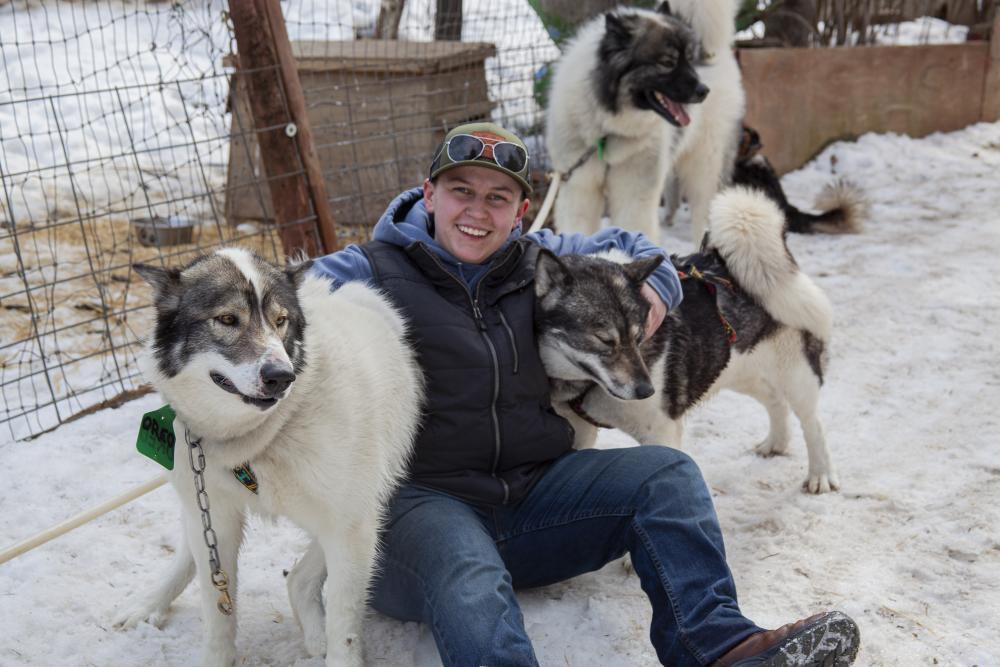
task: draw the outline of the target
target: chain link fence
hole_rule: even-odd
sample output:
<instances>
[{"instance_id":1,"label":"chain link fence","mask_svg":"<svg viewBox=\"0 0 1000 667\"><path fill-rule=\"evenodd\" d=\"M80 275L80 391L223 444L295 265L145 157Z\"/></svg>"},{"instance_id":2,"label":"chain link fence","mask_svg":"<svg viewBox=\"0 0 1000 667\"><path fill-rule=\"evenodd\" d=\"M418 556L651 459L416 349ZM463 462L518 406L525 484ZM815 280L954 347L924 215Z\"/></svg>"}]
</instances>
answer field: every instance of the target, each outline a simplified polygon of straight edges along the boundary
<instances>
[{"instance_id":1,"label":"chain link fence","mask_svg":"<svg viewBox=\"0 0 1000 667\"><path fill-rule=\"evenodd\" d=\"M255 129L238 60L226 3L209 0L178 2L130 0L0 0L0 387L0 425L14 441L35 436L98 406L111 405L142 390L135 358L151 322L150 292L130 267L135 261L176 265L221 245L248 245L270 260L282 261L285 254L271 208L268 183L287 174L265 176L259 159L258 133L286 131L289 121ZM536 100L535 70L559 54L530 5L523 1L401 2L394 20L389 1L292 0L280 3L299 68L331 208L342 242L364 240L388 200L402 189L421 183L435 144L449 127L466 120L490 119L515 127L530 137L541 165L541 108ZM378 30L399 39L375 39Z\"/></svg>"},{"instance_id":2,"label":"chain link fence","mask_svg":"<svg viewBox=\"0 0 1000 667\"><path fill-rule=\"evenodd\" d=\"M254 72L240 68L227 4L220 0L0 0L0 391L0 425L14 441L33 437L95 408L114 404L143 390L136 363L141 337L151 325L150 292L130 267L135 261L176 265L221 245L244 245L275 261L283 261L282 231L272 208L269 184L302 174L264 174L258 140L266 133L294 133L291 114L262 128L253 119L246 78ZM280 3L298 70L330 210L341 244L364 240L391 196L422 181L436 145L451 126L470 120L494 120L515 130L527 140L535 174L537 204L545 194L547 161L543 137L545 92L552 63L579 21L617 4L600 0L289 0ZM820 29L837 36L827 14L852 26L838 11L859 3L811 2L820 16ZM305 225L315 237L315 214L282 224ZM977 15L996 9L993 1L974 3ZM870 2L869 16L896 4ZM762 32L766 13L746 22ZM762 13L775 3L751 2L748 7Z\"/></svg>"}]
</instances>

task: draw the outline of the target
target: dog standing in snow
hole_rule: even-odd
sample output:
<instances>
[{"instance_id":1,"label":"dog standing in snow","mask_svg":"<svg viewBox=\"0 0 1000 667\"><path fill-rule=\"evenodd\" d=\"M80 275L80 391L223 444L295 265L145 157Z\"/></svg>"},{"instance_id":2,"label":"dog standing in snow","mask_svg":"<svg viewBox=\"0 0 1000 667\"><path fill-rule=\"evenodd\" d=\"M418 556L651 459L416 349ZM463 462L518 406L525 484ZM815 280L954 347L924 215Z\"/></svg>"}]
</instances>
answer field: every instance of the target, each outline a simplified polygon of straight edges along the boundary
<instances>
[{"instance_id":1,"label":"dog standing in snow","mask_svg":"<svg viewBox=\"0 0 1000 667\"><path fill-rule=\"evenodd\" d=\"M175 464L169 478L181 501L183 521L182 542L170 571L156 584L151 594L123 613L119 624L128 627L142 621L161 622L170 604L197 574L201 594L204 635L203 666L230 667L235 664L236 617L217 610L219 571L226 575L230 599L237 600L237 556L242 543L245 511L286 516L314 536L328 573L325 629L312 627L305 640L313 655L325 652L327 666L362 666L361 625L383 509L407 465L418 420L422 394L422 376L406 340L405 323L389 303L375 291L358 282L346 285L331 294L329 281L308 274L309 262L282 270L243 250L226 248L177 270L139 265L135 269L153 286L157 324L141 366L145 376L170 404L177 414ZM212 564L194 475L188 457L189 443L198 443L205 456L202 484L210 500L210 520L217 542L218 562ZM253 489L238 477L255 477ZM292 590L298 578L290 576L288 586Z\"/></svg>"},{"instance_id":2,"label":"dog standing in snow","mask_svg":"<svg viewBox=\"0 0 1000 667\"><path fill-rule=\"evenodd\" d=\"M612 225L645 233L651 240L659 240L658 208L668 180L677 177L681 193L692 205L692 239L699 244L708 220L709 201L728 179L736 151L745 104L739 68L732 50L735 10L733 0L674 0L662 3L656 11L622 7L598 17L583 26L555 65L546 130L546 142L555 169L567 179L558 192L555 210L555 227L563 232L595 233L606 209Z\"/></svg>"},{"instance_id":3,"label":"dog standing in snow","mask_svg":"<svg viewBox=\"0 0 1000 667\"><path fill-rule=\"evenodd\" d=\"M540 355L551 382L553 406L575 427L577 448L594 446L598 425L621 429L642 444L681 446L684 414L723 388L753 396L766 407L770 420L769 434L755 449L764 456L785 453L789 444L788 407L802 423L809 459L806 489L813 493L829 492L839 486L817 410L832 325L832 309L824 293L798 268L784 241L784 216L771 199L745 188L732 188L720 193L712 203L710 230L700 251L687 257L670 258L682 279L684 299L647 342L641 339L649 305L640 293L643 282L662 257L633 261L624 256L540 255L535 276L536 304L535 318Z\"/></svg>"}]
</instances>

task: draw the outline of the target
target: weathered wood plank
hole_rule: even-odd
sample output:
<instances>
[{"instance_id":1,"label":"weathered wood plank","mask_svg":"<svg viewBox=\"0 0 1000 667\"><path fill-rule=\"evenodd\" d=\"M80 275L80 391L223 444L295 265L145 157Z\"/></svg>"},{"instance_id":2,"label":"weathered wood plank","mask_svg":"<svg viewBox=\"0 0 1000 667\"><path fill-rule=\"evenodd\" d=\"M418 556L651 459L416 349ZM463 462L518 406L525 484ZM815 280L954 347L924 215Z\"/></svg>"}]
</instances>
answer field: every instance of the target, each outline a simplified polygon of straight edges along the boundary
<instances>
[{"instance_id":1,"label":"weathered wood plank","mask_svg":"<svg viewBox=\"0 0 1000 667\"><path fill-rule=\"evenodd\" d=\"M1000 120L1000 12L997 12L991 30L991 38L983 90L983 99L981 115L981 121L995 121Z\"/></svg>"},{"instance_id":2,"label":"weathered wood plank","mask_svg":"<svg viewBox=\"0 0 1000 667\"><path fill-rule=\"evenodd\" d=\"M305 98L288 34L278 0L260 0L267 12L290 115L297 128L294 139L306 174L306 184L315 216L323 253L332 253L339 249L339 245L333 217L329 205L321 166L317 154Z\"/></svg>"},{"instance_id":3,"label":"weathered wood plank","mask_svg":"<svg viewBox=\"0 0 1000 667\"><path fill-rule=\"evenodd\" d=\"M746 122L760 132L765 153L780 174L798 168L832 141L855 138L867 132L897 132L918 138L934 132L960 129L981 119L986 59L990 45L983 42L969 44L810 49L744 49L738 52L747 93Z\"/></svg>"},{"instance_id":4,"label":"weathered wood plank","mask_svg":"<svg viewBox=\"0 0 1000 667\"><path fill-rule=\"evenodd\" d=\"M271 0L255 0L231 3L230 11L239 55L240 71L234 76L243 77L249 92L250 107L264 173L268 177L271 200L284 250L287 256L302 250L312 257L322 253L322 243L317 233L316 216L303 166L300 162L294 139L285 130L293 119L286 105L286 97L280 75L280 66L265 2Z\"/></svg>"}]
</instances>

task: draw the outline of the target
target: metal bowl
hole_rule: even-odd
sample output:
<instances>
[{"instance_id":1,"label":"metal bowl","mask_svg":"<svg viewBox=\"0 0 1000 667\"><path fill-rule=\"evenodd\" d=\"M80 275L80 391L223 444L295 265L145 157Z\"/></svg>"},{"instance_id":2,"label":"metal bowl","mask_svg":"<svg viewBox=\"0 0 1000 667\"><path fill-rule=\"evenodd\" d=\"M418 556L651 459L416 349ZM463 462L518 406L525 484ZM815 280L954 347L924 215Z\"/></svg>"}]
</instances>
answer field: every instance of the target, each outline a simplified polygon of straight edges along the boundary
<instances>
[{"instance_id":1,"label":"metal bowl","mask_svg":"<svg viewBox=\"0 0 1000 667\"><path fill-rule=\"evenodd\" d=\"M134 236L143 247L164 247L192 243L193 237L193 231L196 223L190 219L179 216L158 216L150 218L140 218L131 220L130 223Z\"/></svg>"}]
</instances>

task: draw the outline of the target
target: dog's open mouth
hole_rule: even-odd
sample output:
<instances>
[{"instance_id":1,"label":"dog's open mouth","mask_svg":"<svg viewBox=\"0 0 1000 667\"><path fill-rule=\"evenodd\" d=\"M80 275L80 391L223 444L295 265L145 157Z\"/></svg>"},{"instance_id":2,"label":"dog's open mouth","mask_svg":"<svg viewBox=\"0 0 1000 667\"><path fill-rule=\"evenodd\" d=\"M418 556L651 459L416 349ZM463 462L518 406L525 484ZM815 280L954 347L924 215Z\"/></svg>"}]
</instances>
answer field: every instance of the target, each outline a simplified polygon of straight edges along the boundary
<instances>
[{"instance_id":1,"label":"dog's open mouth","mask_svg":"<svg viewBox=\"0 0 1000 667\"><path fill-rule=\"evenodd\" d=\"M241 397L244 402L259 408L262 410L266 410L275 405L279 401L278 397L264 398L254 397L248 396L240 392L232 382L232 381L220 373L213 371L209 374L215 384L227 392L235 394Z\"/></svg>"},{"instance_id":2,"label":"dog's open mouth","mask_svg":"<svg viewBox=\"0 0 1000 667\"><path fill-rule=\"evenodd\" d=\"M665 95L657 91L650 90L646 92L646 96L654 111L665 118L672 124L679 127L687 126L690 122L690 118L683 105L672 100Z\"/></svg>"}]
</instances>

